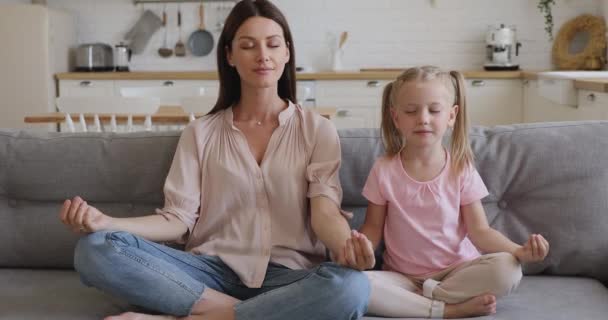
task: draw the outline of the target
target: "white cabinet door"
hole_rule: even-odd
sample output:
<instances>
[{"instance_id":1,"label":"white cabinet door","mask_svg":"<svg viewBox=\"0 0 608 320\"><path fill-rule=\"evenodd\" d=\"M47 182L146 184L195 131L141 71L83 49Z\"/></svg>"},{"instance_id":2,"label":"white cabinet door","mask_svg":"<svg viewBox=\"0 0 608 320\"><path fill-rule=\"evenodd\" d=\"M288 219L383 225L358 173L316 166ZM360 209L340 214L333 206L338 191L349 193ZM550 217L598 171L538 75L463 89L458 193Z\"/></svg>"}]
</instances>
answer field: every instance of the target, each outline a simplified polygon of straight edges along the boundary
<instances>
[{"instance_id":1,"label":"white cabinet door","mask_svg":"<svg viewBox=\"0 0 608 320\"><path fill-rule=\"evenodd\" d=\"M378 128L380 125L380 121L382 93L386 84L390 82L389 80L341 80L337 81L331 80L319 80L316 84L316 106L336 108L336 114L332 119L337 128Z\"/></svg>"},{"instance_id":2,"label":"white cabinet door","mask_svg":"<svg viewBox=\"0 0 608 320\"><path fill-rule=\"evenodd\" d=\"M59 96L81 97L110 96L114 95L114 80L59 80Z\"/></svg>"},{"instance_id":3,"label":"white cabinet door","mask_svg":"<svg viewBox=\"0 0 608 320\"><path fill-rule=\"evenodd\" d=\"M198 96L203 96L214 103L218 95L219 85L219 81L211 80L174 80L168 79L166 80L122 80L116 81L115 90L115 95L126 96L148 96L159 97L161 101L161 105L177 106L181 104L183 98Z\"/></svg>"},{"instance_id":4,"label":"white cabinet door","mask_svg":"<svg viewBox=\"0 0 608 320\"><path fill-rule=\"evenodd\" d=\"M608 93L590 91L586 90L578 90L578 107L577 109L578 115L576 120L608 120Z\"/></svg>"},{"instance_id":5,"label":"white cabinet door","mask_svg":"<svg viewBox=\"0 0 608 320\"><path fill-rule=\"evenodd\" d=\"M561 104L553 102L539 94L538 87L538 81L534 80L524 81L524 122L531 122L569 121L582 120L594 120L604 119L602 113L605 108L601 108L600 105L605 99L604 94L589 92L581 89L578 93L578 105L573 105Z\"/></svg>"},{"instance_id":6,"label":"white cabinet door","mask_svg":"<svg viewBox=\"0 0 608 320\"><path fill-rule=\"evenodd\" d=\"M380 128L380 108L366 107L344 107L337 109L336 114L331 118L337 129L348 128Z\"/></svg>"},{"instance_id":7,"label":"white cabinet door","mask_svg":"<svg viewBox=\"0 0 608 320\"><path fill-rule=\"evenodd\" d=\"M466 79L467 111L471 125L480 125L489 126L518 123L523 122L523 93L521 80L517 79L512 80L492 79Z\"/></svg>"}]
</instances>

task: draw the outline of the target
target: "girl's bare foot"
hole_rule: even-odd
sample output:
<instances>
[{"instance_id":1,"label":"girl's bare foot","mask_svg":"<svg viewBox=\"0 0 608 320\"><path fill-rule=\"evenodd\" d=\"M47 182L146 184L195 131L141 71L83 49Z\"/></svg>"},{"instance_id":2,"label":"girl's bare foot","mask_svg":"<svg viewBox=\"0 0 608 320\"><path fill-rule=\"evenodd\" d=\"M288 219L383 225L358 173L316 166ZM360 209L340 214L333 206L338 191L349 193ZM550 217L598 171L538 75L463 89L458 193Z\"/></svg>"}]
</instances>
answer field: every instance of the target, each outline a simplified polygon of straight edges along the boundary
<instances>
[{"instance_id":1,"label":"girl's bare foot","mask_svg":"<svg viewBox=\"0 0 608 320\"><path fill-rule=\"evenodd\" d=\"M171 316L161 315L152 315L140 313L131 312L127 312L122 314L114 316L110 316L103 319L106 320L176 320L177 318Z\"/></svg>"},{"instance_id":2,"label":"girl's bare foot","mask_svg":"<svg viewBox=\"0 0 608 320\"><path fill-rule=\"evenodd\" d=\"M446 304L444 311L444 318L458 318L469 317L482 316L496 313L496 299L494 295L489 294L485 294L470 299L464 302L457 304Z\"/></svg>"}]
</instances>

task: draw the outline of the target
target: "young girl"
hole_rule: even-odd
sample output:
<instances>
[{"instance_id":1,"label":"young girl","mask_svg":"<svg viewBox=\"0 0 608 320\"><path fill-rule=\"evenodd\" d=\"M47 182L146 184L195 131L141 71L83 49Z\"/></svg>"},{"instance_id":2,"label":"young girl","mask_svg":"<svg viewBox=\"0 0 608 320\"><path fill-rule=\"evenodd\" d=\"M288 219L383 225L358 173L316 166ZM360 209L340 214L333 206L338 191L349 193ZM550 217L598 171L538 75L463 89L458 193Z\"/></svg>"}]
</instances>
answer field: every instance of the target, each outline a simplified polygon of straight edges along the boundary
<instances>
[{"instance_id":1,"label":"young girl","mask_svg":"<svg viewBox=\"0 0 608 320\"><path fill-rule=\"evenodd\" d=\"M517 245L489 226L480 200L489 194L474 166L473 155L467 136L467 120L463 76L457 72L444 72L435 67L427 66L407 70L384 89L382 111L382 130L387 156L376 160L362 193L369 201L365 222L360 233L353 231L353 235L346 245L346 259L364 269L374 266L373 250L383 238L386 245L383 271L367 271L372 288L368 312L379 316L400 317L460 317L486 315L495 312L496 298L510 293L518 284L522 276L520 263L542 261L548 253L549 244L541 235L533 234L523 246ZM442 139L449 128L453 129L450 150L443 148Z\"/></svg>"}]
</instances>

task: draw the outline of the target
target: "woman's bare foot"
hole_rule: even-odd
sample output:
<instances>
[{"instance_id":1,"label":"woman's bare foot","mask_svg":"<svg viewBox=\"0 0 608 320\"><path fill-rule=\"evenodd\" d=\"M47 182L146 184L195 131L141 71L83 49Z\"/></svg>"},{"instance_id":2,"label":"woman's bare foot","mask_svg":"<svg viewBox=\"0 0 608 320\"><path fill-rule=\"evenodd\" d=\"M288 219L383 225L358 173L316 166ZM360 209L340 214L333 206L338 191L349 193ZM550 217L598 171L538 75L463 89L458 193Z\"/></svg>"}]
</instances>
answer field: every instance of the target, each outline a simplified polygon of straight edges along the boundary
<instances>
[{"instance_id":1,"label":"woman's bare foot","mask_svg":"<svg viewBox=\"0 0 608 320\"><path fill-rule=\"evenodd\" d=\"M496 299L494 295L489 294L485 294L470 299L464 302L457 304L446 304L444 311L444 318L456 318L471 317L487 315L496 313Z\"/></svg>"},{"instance_id":2,"label":"woman's bare foot","mask_svg":"<svg viewBox=\"0 0 608 320\"><path fill-rule=\"evenodd\" d=\"M127 312L119 315L106 317L104 320L174 320L178 319L172 316L158 315L152 315L140 313L131 312Z\"/></svg>"}]
</instances>

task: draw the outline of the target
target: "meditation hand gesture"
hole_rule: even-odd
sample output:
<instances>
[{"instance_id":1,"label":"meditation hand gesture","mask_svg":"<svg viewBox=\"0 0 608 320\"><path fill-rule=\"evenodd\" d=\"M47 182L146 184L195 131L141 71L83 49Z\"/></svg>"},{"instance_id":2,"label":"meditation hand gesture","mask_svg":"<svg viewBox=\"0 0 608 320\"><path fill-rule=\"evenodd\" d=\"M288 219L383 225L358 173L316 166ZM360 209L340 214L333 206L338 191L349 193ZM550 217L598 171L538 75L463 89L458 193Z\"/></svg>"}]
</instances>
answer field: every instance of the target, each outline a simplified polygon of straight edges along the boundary
<instances>
[{"instance_id":1,"label":"meditation hand gesture","mask_svg":"<svg viewBox=\"0 0 608 320\"><path fill-rule=\"evenodd\" d=\"M544 260L548 253L549 249L549 243L542 235L538 234L532 234L526 243L514 252L514 256L522 263L527 262L539 262Z\"/></svg>"},{"instance_id":2,"label":"meditation hand gesture","mask_svg":"<svg viewBox=\"0 0 608 320\"><path fill-rule=\"evenodd\" d=\"M375 264L375 257L372 243L365 235L355 230L351 230L351 238L348 239L344 248L343 257L341 264L354 269L362 271L364 270L373 268Z\"/></svg>"},{"instance_id":3,"label":"meditation hand gesture","mask_svg":"<svg viewBox=\"0 0 608 320\"><path fill-rule=\"evenodd\" d=\"M105 229L107 229L110 223L111 217L104 214L94 207L89 205L80 197L76 196L71 200L65 200L60 213L60 220L73 231L79 233L89 233Z\"/></svg>"}]
</instances>

